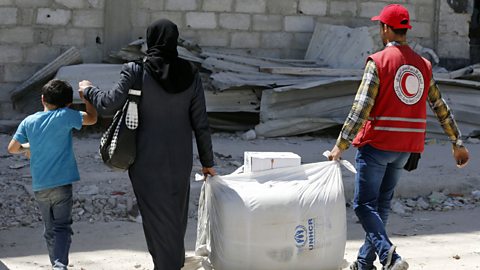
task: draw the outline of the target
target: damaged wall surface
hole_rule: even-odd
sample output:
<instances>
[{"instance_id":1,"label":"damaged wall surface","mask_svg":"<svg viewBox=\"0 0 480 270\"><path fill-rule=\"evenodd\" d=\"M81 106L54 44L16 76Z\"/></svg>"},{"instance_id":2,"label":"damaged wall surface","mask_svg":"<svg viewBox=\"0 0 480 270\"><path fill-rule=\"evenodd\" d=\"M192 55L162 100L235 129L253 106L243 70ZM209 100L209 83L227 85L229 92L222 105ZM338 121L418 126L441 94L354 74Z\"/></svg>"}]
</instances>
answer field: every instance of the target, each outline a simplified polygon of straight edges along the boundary
<instances>
[{"instance_id":1,"label":"damaged wall surface","mask_svg":"<svg viewBox=\"0 0 480 270\"><path fill-rule=\"evenodd\" d=\"M218 52L248 54L267 57L303 59L317 22L352 27L373 26L370 17L377 14L385 5L397 1L383 0L368 1L352 0L139 0L5 0L0 2L0 119L9 118L11 110L10 91L73 46L79 49L84 63L99 63L106 59L111 52L125 46L127 42L145 36L145 29L153 21L160 18L168 18L178 25L182 37L197 43L204 48L211 48ZM423 1L403 0L402 3L410 10L413 28L409 35L409 39L436 50L441 58L467 62L469 58L469 46L468 27L473 8L473 0L450 1L421 0Z\"/></svg>"}]
</instances>

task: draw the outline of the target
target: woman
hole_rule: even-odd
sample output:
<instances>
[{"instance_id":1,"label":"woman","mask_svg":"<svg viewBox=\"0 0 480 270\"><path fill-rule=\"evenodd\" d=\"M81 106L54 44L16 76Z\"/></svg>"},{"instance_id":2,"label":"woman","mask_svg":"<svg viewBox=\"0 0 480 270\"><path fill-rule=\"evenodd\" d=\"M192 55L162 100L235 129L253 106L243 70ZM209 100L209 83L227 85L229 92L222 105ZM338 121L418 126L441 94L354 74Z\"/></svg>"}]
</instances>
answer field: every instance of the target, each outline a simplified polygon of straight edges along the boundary
<instances>
[{"instance_id":1,"label":"woman","mask_svg":"<svg viewBox=\"0 0 480 270\"><path fill-rule=\"evenodd\" d=\"M80 90L86 99L92 103L100 113L110 113L119 109L125 103L129 89L142 89L142 95L139 107L139 127L137 131L137 149L136 160L129 170L129 174L142 217L144 231L149 251L152 256L156 270L182 269L185 255L184 236L186 231L192 160L192 129L194 132L204 175L215 175L212 146L202 84L198 73L189 62L179 58L177 50L178 30L175 24L167 20L158 20L147 28L147 55L142 65L134 63L125 64L121 73L121 78L117 85L109 91L102 91L87 81L80 82Z\"/></svg>"}]
</instances>

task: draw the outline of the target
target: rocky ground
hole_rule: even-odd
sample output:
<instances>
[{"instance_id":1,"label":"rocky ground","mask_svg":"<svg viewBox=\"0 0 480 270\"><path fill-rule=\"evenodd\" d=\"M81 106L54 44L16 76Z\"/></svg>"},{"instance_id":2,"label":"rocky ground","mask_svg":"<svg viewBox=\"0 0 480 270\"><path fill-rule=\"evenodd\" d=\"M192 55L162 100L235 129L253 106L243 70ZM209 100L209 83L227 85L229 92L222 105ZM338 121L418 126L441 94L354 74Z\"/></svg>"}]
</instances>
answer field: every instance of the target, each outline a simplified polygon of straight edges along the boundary
<instances>
[{"instance_id":1,"label":"rocky ground","mask_svg":"<svg viewBox=\"0 0 480 270\"><path fill-rule=\"evenodd\" d=\"M477 139L472 139L467 142L472 158L467 168L460 170L455 167L450 155L448 143L434 141L429 143L421 160L419 170L412 173L405 173L397 189L397 195L392 204L394 225L392 235L399 244L408 246L414 243L420 247L438 248L438 241L443 241L453 249L458 243L460 247L443 256L447 264L455 265L456 269L477 269L470 266L480 264L480 250L473 245L467 249L463 243L475 243L480 231L480 226L474 226L469 219L471 214L478 216L480 212L480 169L478 161L480 157L480 145ZM119 260L118 256L137 256L136 266L126 267L119 265L116 269L149 269L150 259L146 251L136 203L128 177L125 172L113 170L103 165L98 154L99 133L82 132L75 135L74 147L82 181L74 183L74 200L73 217L77 235L72 246L75 269L114 269L107 265ZM10 155L5 151L11 135L0 135L0 161L0 260L10 267L3 268L0 261L0 269L36 269L47 267L44 245L41 235L41 219L32 195L29 161L21 155ZM254 138L247 134L214 133L213 138L217 172L221 175L229 174L243 164L243 151L291 151L301 155L303 164L325 160L320 154L332 147L335 140L330 137L312 137L308 136L270 139ZM350 207L353 190L353 174L344 172L344 182L348 211L347 221L349 227L345 258L349 261L353 260L363 234ZM194 250L198 199L201 183L193 180L201 168L198 157L194 155L194 167L192 173L192 192L190 204L189 227L186 238L187 248L190 253ZM418 257L419 251L410 248L407 253L416 265L425 265L414 269L433 269L425 261L437 263L438 258ZM348 150L343 157L353 163L355 150ZM451 262L456 255L466 259L462 262ZM94 266L101 260L104 266ZM434 237L436 233L440 234L440 240ZM112 249L104 248L111 243ZM96 260L90 259L97 256Z\"/></svg>"}]
</instances>

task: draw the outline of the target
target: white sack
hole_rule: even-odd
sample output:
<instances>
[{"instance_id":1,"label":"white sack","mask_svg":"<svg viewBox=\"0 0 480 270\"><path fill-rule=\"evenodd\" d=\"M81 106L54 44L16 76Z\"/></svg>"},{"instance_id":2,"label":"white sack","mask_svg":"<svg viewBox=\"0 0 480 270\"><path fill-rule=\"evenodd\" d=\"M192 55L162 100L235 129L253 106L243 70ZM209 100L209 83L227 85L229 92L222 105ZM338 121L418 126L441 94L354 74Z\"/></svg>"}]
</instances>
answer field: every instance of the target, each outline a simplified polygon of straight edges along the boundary
<instances>
[{"instance_id":1,"label":"white sack","mask_svg":"<svg viewBox=\"0 0 480 270\"><path fill-rule=\"evenodd\" d=\"M299 166L251 173L245 173L214 177L207 180L203 187L200 201L196 251L197 255L208 256L215 270L242 270L253 269L257 270L310 269L338 269L342 266L346 240L346 214L344 193L341 173L340 162L327 161ZM347 161L340 161L345 164L353 168Z\"/></svg>"}]
</instances>

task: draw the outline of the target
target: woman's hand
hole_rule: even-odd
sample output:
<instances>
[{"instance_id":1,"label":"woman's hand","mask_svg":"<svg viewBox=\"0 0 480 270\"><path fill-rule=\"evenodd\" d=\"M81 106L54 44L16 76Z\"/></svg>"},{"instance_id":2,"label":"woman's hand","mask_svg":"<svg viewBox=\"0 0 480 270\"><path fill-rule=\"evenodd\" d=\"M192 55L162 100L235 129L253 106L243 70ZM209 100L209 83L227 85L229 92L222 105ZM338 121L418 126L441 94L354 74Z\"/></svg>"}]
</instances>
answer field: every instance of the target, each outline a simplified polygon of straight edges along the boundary
<instances>
[{"instance_id":1,"label":"woman's hand","mask_svg":"<svg viewBox=\"0 0 480 270\"><path fill-rule=\"evenodd\" d=\"M202 170L202 172L204 176L204 181L206 180L208 175L213 176L215 176L217 174L214 168L212 167L203 167Z\"/></svg>"}]
</instances>

